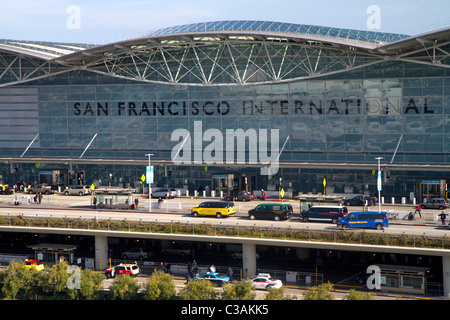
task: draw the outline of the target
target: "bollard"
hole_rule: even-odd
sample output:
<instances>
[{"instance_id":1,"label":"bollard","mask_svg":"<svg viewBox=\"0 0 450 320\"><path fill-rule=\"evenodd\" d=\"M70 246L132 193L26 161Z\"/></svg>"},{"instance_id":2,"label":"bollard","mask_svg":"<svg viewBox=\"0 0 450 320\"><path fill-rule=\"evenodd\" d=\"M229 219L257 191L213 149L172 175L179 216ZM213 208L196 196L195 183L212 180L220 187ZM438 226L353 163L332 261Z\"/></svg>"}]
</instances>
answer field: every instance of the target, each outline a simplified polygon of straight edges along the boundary
<instances>
[{"instance_id":1,"label":"bollard","mask_svg":"<svg viewBox=\"0 0 450 320\"><path fill-rule=\"evenodd\" d=\"M393 197L391 197L391 203L394 204L395 204L395 198Z\"/></svg>"}]
</instances>

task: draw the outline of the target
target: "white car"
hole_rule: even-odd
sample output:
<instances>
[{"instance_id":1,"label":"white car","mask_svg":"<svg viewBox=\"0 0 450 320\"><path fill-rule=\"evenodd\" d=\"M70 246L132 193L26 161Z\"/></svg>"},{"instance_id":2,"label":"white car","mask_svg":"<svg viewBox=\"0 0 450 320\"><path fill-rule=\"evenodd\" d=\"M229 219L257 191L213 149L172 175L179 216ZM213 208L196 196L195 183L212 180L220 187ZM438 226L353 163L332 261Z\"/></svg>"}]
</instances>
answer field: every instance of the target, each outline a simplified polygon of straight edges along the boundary
<instances>
[{"instance_id":1,"label":"white car","mask_svg":"<svg viewBox=\"0 0 450 320\"><path fill-rule=\"evenodd\" d=\"M262 289L266 290L270 287L272 287L278 289L282 287L282 281L280 280L276 280L271 278L270 274L264 273L260 273L258 276L252 279L252 283L255 287L257 289Z\"/></svg>"},{"instance_id":2,"label":"white car","mask_svg":"<svg viewBox=\"0 0 450 320\"><path fill-rule=\"evenodd\" d=\"M172 188L158 188L154 190L153 190L151 194L151 197L154 198L159 198L159 197L163 198L167 198L169 199L174 198L177 196L177 192L176 189Z\"/></svg>"},{"instance_id":3,"label":"white car","mask_svg":"<svg viewBox=\"0 0 450 320\"><path fill-rule=\"evenodd\" d=\"M113 278L118 275L128 274L132 276L136 276L140 274L140 269L138 265L136 264L124 264L122 263L116 266L105 270L105 274L107 278Z\"/></svg>"}]
</instances>

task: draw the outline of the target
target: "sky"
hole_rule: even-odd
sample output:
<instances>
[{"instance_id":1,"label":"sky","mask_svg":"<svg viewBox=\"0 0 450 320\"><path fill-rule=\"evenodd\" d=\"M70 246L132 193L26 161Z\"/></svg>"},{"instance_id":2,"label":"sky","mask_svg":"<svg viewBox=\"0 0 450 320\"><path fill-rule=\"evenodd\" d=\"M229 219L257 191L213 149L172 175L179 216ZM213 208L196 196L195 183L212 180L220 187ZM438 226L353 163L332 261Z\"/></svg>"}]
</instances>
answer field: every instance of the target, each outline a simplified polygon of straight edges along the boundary
<instances>
[{"instance_id":1,"label":"sky","mask_svg":"<svg viewBox=\"0 0 450 320\"><path fill-rule=\"evenodd\" d=\"M260 20L324 26L414 35L450 27L450 0L415 0L411 1L399 0L276 0L163 0L133 0L127 1L107 0L18 0L14 1L0 0L1 7L0 18L0 39L5 39L75 43L105 44L125 39L162 28L198 22L229 20Z\"/></svg>"}]
</instances>

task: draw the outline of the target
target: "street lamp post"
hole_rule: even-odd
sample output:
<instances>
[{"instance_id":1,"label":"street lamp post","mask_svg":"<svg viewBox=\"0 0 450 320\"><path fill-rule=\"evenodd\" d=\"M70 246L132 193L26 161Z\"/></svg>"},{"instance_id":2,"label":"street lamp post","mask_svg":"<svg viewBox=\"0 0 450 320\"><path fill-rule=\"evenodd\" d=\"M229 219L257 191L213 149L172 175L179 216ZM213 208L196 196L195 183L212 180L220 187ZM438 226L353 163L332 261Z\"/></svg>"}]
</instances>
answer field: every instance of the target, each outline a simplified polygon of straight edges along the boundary
<instances>
[{"instance_id":1,"label":"street lamp post","mask_svg":"<svg viewBox=\"0 0 450 320\"><path fill-rule=\"evenodd\" d=\"M152 181L149 179L152 178L148 176L151 172L151 156L154 155L149 153L144 155L148 156L148 169L149 167L147 174L147 179L149 187L149 212L151 212L151 192L152 190L151 185Z\"/></svg>"},{"instance_id":2,"label":"street lamp post","mask_svg":"<svg viewBox=\"0 0 450 320\"><path fill-rule=\"evenodd\" d=\"M378 158L374 158L378 161L378 170L377 181L378 199L378 212L381 212L381 193L382 187L381 178L380 161L381 159L382 161L383 157L376 157Z\"/></svg>"}]
</instances>

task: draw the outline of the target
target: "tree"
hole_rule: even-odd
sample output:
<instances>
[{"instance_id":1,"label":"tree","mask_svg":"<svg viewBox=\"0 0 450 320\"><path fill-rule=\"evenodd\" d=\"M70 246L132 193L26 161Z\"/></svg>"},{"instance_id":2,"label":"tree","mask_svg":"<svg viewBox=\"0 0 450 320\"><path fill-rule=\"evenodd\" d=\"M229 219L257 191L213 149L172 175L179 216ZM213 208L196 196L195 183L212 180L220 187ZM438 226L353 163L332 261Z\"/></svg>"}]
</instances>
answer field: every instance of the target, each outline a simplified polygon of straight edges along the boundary
<instances>
[{"instance_id":1,"label":"tree","mask_svg":"<svg viewBox=\"0 0 450 320\"><path fill-rule=\"evenodd\" d=\"M132 300L139 290L140 286L136 279L127 274L125 274L116 277L113 282L112 286L110 288L110 298L114 300Z\"/></svg>"},{"instance_id":2,"label":"tree","mask_svg":"<svg viewBox=\"0 0 450 320\"><path fill-rule=\"evenodd\" d=\"M92 300L97 298L103 289L103 283L102 283L105 278L106 277L102 274L94 272L92 269L84 269L80 274L80 285L79 289L75 288L68 290L68 297L75 300Z\"/></svg>"},{"instance_id":3,"label":"tree","mask_svg":"<svg viewBox=\"0 0 450 320\"><path fill-rule=\"evenodd\" d=\"M51 267L41 271L36 275L36 280L35 284L37 288L41 288L42 293L56 297L62 294L66 294L67 284L67 280L70 275L67 271L68 265L67 261L60 261Z\"/></svg>"},{"instance_id":4,"label":"tree","mask_svg":"<svg viewBox=\"0 0 450 320\"><path fill-rule=\"evenodd\" d=\"M172 275L165 273L161 271L155 270L149 279L146 288L146 292L144 298L148 300L169 300L173 299L176 295L176 287Z\"/></svg>"},{"instance_id":5,"label":"tree","mask_svg":"<svg viewBox=\"0 0 450 320\"><path fill-rule=\"evenodd\" d=\"M14 261L11 261L1 277L2 283L2 292L4 296L8 299L24 299L29 298L33 291L32 279L34 273L38 273L35 269L28 270L23 263L12 260Z\"/></svg>"},{"instance_id":6,"label":"tree","mask_svg":"<svg viewBox=\"0 0 450 320\"><path fill-rule=\"evenodd\" d=\"M252 284L251 280L247 279L234 283L230 283L225 285L222 292L222 300L252 300L255 298L256 294L251 291L255 288Z\"/></svg>"},{"instance_id":7,"label":"tree","mask_svg":"<svg viewBox=\"0 0 450 320\"><path fill-rule=\"evenodd\" d=\"M334 296L331 291L333 290L333 286L330 282L317 286L315 286L309 289L304 293L303 294L303 300L334 300Z\"/></svg>"},{"instance_id":8,"label":"tree","mask_svg":"<svg viewBox=\"0 0 450 320\"><path fill-rule=\"evenodd\" d=\"M353 289L351 289L350 291L349 289L348 295L344 297L344 300L373 300L374 298L374 293L365 293L359 292Z\"/></svg>"},{"instance_id":9,"label":"tree","mask_svg":"<svg viewBox=\"0 0 450 320\"><path fill-rule=\"evenodd\" d=\"M184 288L180 290L180 294L184 300L213 300L217 298L218 294L215 289L212 283L208 281L200 279L195 279L188 282Z\"/></svg>"}]
</instances>

